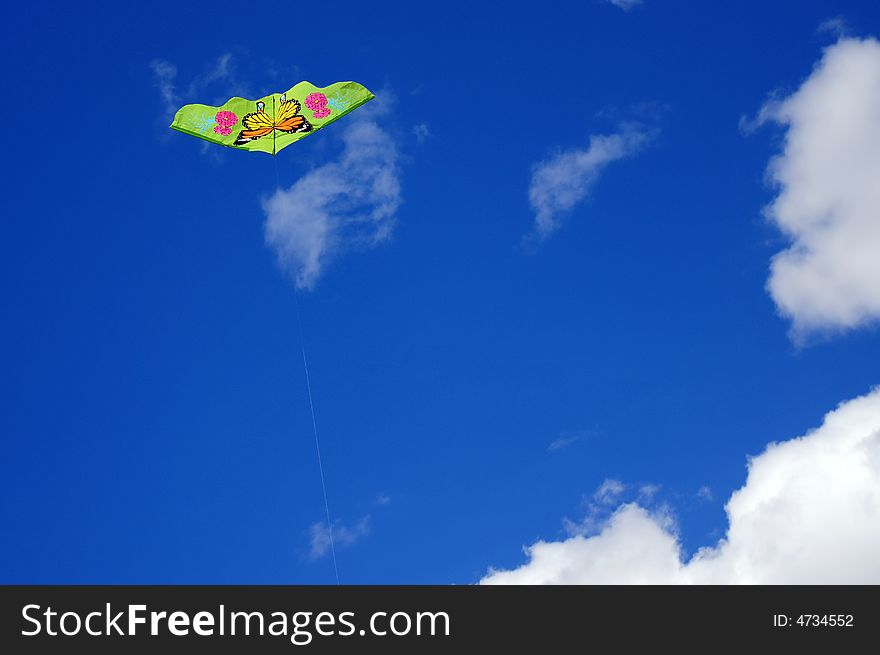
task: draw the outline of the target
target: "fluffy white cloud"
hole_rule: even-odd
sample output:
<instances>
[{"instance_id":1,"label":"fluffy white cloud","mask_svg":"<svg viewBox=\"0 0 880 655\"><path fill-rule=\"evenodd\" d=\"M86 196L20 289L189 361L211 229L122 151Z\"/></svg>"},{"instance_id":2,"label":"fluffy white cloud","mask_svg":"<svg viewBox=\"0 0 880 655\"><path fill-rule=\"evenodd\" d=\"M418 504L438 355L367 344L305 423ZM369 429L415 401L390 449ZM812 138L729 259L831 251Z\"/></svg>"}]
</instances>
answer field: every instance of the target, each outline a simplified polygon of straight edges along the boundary
<instances>
[{"instance_id":1,"label":"fluffy white cloud","mask_svg":"<svg viewBox=\"0 0 880 655\"><path fill-rule=\"evenodd\" d=\"M676 582L680 566L680 553L675 538L668 533L661 523L644 509L632 503L621 507L613 516L599 535L591 537L576 535L562 542L538 542L527 549L529 563L517 569L509 571L491 571L480 583L485 584L671 584Z\"/></svg>"},{"instance_id":2,"label":"fluffy white cloud","mask_svg":"<svg viewBox=\"0 0 880 655\"><path fill-rule=\"evenodd\" d=\"M626 157L640 150L650 138L650 133L637 124L626 124L619 132L605 135L593 135L587 148L564 151L534 166L529 189L529 200L535 215L534 236L540 239L546 238L560 227L560 217L586 198L602 171L609 163Z\"/></svg>"},{"instance_id":3,"label":"fluffy white cloud","mask_svg":"<svg viewBox=\"0 0 880 655\"><path fill-rule=\"evenodd\" d=\"M348 547L370 532L370 516L366 515L352 525L346 525L338 520L334 521L332 529L333 546L337 549ZM310 547L309 559L316 560L322 558L330 551L331 541L327 523L323 522L317 522L309 527Z\"/></svg>"},{"instance_id":4,"label":"fluffy white cloud","mask_svg":"<svg viewBox=\"0 0 880 655\"><path fill-rule=\"evenodd\" d=\"M360 115L355 114L350 117L343 132L344 150L338 159L312 170L287 189L279 189L262 204L266 215L265 236L267 242L276 251L280 265L292 275L298 288L311 289L332 258L346 250L371 248L390 238L395 222L395 213L401 202L397 147L390 136L375 120L375 112L360 110Z\"/></svg>"},{"instance_id":5,"label":"fluffy white cloud","mask_svg":"<svg viewBox=\"0 0 880 655\"><path fill-rule=\"evenodd\" d=\"M642 4L643 0L608 0L609 3L625 11L629 11L635 7Z\"/></svg>"},{"instance_id":6,"label":"fluffy white cloud","mask_svg":"<svg viewBox=\"0 0 880 655\"><path fill-rule=\"evenodd\" d=\"M713 547L701 549L686 563L672 521L666 512L652 513L635 503L623 504L597 531L583 532L559 542L539 542L526 549L529 561L515 570L503 571L490 570L482 584L636 584L641 583L674 584L795 584L880 583L880 439L880 388L866 395L847 402L826 415L820 428L803 436L780 443L771 443L762 454L749 460L747 483L732 495L726 505L729 526L726 536Z\"/></svg>"},{"instance_id":7,"label":"fluffy white cloud","mask_svg":"<svg viewBox=\"0 0 880 655\"><path fill-rule=\"evenodd\" d=\"M774 121L786 127L784 148L769 164L768 175L779 189L778 195L766 209L767 215L791 241L790 246L772 258L767 288L781 313L792 321L792 337L798 342L813 334L839 331L864 325L880 319L880 113L880 43L873 39L844 39L827 48L809 78L789 97L769 103L759 113L758 122Z\"/></svg>"}]
</instances>

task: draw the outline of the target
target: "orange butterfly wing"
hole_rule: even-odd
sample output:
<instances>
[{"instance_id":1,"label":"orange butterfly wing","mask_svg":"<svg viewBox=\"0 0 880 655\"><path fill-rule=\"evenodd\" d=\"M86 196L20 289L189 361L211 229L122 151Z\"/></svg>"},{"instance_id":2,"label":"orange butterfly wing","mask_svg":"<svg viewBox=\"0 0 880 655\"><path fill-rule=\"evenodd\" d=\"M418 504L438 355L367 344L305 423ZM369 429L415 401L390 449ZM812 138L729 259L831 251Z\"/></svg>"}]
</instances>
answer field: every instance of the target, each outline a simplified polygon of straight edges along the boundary
<instances>
[{"instance_id":1,"label":"orange butterfly wing","mask_svg":"<svg viewBox=\"0 0 880 655\"><path fill-rule=\"evenodd\" d=\"M249 129L241 130L238 137L234 143L237 145L258 139L272 132L273 127L261 127L254 129Z\"/></svg>"},{"instance_id":2,"label":"orange butterfly wing","mask_svg":"<svg viewBox=\"0 0 880 655\"><path fill-rule=\"evenodd\" d=\"M269 134L276 130L287 133L294 133L309 132L314 128L299 112L301 107L299 102L295 99L287 100L282 96L281 102L275 117L270 116L262 107L262 103L258 104L258 111L245 115L242 120L242 129L233 144L240 146L251 142Z\"/></svg>"},{"instance_id":3,"label":"orange butterfly wing","mask_svg":"<svg viewBox=\"0 0 880 655\"><path fill-rule=\"evenodd\" d=\"M275 129L286 133L307 132L312 131L312 126L299 112L301 108L300 104L296 99L286 100L282 95L282 100L277 112L275 120Z\"/></svg>"},{"instance_id":4,"label":"orange butterfly wing","mask_svg":"<svg viewBox=\"0 0 880 655\"><path fill-rule=\"evenodd\" d=\"M276 129L280 131L289 133L303 131L310 131L311 126L306 127L307 121L303 116L297 115L283 121L276 125Z\"/></svg>"},{"instance_id":5,"label":"orange butterfly wing","mask_svg":"<svg viewBox=\"0 0 880 655\"><path fill-rule=\"evenodd\" d=\"M243 128L234 142L234 145L242 145L258 139L271 133L274 128L274 120L265 112L260 102L258 111L245 115L242 120L242 124Z\"/></svg>"}]
</instances>

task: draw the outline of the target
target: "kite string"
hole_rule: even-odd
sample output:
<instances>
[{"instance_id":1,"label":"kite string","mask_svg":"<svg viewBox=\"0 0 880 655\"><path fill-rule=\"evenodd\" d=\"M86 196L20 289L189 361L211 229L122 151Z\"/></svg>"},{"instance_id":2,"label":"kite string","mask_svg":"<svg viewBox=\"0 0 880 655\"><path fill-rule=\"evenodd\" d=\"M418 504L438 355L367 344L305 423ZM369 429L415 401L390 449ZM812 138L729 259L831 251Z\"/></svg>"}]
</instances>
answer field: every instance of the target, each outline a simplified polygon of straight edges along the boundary
<instances>
[{"instance_id":1,"label":"kite string","mask_svg":"<svg viewBox=\"0 0 880 655\"><path fill-rule=\"evenodd\" d=\"M321 454L309 372L306 353L304 335L302 326L301 315L296 284L294 284L294 295L298 330L308 395L309 405L321 482L328 532L328 537L334 569L336 584L340 586L340 581L334 541L332 531L332 523ZM277 187L280 191L280 184L277 161L273 154L273 160Z\"/></svg>"},{"instance_id":2,"label":"kite string","mask_svg":"<svg viewBox=\"0 0 880 655\"><path fill-rule=\"evenodd\" d=\"M336 584L340 584L338 568L332 531L332 523L329 505L318 435L309 371L307 361L302 328L297 291L294 289L294 294L297 313L297 319L299 330L304 369L314 435L317 458L318 462L328 530L328 536L334 568Z\"/></svg>"}]
</instances>

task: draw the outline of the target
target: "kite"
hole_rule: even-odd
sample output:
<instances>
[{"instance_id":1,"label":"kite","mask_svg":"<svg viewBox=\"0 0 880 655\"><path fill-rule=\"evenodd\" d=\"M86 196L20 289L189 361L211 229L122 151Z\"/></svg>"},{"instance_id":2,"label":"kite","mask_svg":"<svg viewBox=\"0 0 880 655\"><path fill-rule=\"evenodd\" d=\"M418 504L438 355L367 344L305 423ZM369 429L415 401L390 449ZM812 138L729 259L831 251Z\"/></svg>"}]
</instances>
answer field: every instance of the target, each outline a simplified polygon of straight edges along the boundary
<instances>
[{"instance_id":1,"label":"kite","mask_svg":"<svg viewBox=\"0 0 880 655\"><path fill-rule=\"evenodd\" d=\"M255 101L235 96L219 107L197 104L186 105L178 110L170 127L174 129L220 145L239 149L265 152L274 156L284 148L318 130L376 97L367 88L355 82L338 82L324 88L319 88L304 80L283 93L269 95Z\"/></svg>"},{"instance_id":2,"label":"kite","mask_svg":"<svg viewBox=\"0 0 880 655\"><path fill-rule=\"evenodd\" d=\"M213 143L237 149L266 152L274 156L283 149L354 110L375 97L367 88L355 82L338 82L324 88L319 88L304 80L283 93L269 95L254 101L235 96L219 107L200 104L188 104L178 110L170 127ZM300 341L325 509L327 529L333 560L336 583L340 584L333 538L333 529L319 444L306 351L300 323ZM296 299L297 319L299 324L299 301Z\"/></svg>"}]
</instances>

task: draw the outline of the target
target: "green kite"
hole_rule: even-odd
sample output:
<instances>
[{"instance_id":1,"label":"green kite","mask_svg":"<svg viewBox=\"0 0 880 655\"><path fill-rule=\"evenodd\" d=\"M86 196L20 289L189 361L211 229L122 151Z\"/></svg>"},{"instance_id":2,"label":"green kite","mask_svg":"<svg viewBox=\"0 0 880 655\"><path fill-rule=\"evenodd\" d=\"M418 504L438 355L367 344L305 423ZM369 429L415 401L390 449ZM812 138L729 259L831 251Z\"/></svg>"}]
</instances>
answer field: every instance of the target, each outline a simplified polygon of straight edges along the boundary
<instances>
[{"instance_id":1,"label":"green kite","mask_svg":"<svg viewBox=\"0 0 880 655\"><path fill-rule=\"evenodd\" d=\"M179 131L225 146L245 150L260 151L275 155L284 148L352 111L375 97L367 88L355 82L338 82L324 88L319 88L304 80L282 94L272 94L254 101L235 96L219 107L197 104L186 105L178 110L170 127Z\"/></svg>"}]
</instances>

